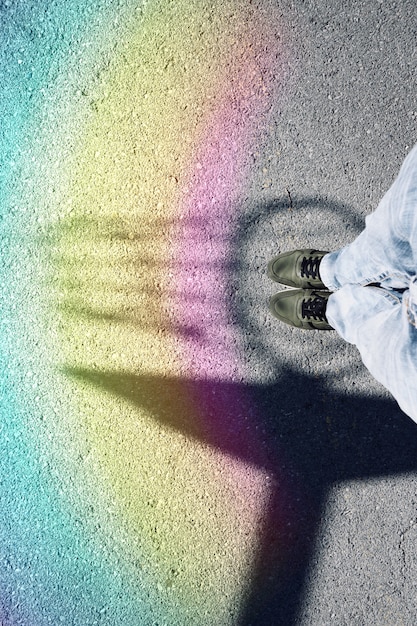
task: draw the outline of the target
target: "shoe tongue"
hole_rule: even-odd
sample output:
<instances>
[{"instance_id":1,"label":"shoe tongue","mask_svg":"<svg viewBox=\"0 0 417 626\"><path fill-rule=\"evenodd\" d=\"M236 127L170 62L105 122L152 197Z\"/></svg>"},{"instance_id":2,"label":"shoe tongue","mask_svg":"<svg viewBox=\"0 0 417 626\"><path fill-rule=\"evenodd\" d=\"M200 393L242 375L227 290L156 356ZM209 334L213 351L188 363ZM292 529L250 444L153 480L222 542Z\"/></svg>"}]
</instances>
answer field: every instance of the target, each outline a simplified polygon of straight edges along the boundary
<instances>
[{"instance_id":1,"label":"shoe tongue","mask_svg":"<svg viewBox=\"0 0 417 626\"><path fill-rule=\"evenodd\" d=\"M310 291L308 295L306 294L304 298L300 299L300 312L302 316L302 308L304 302L305 313L310 315L311 318L318 315L318 311L315 309L319 308L319 303L315 302L319 296L316 292L312 292Z\"/></svg>"},{"instance_id":2,"label":"shoe tongue","mask_svg":"<svg viewBox=\"0 0 417 626\"><path fill-rule=\"evenodd\" d=\"M305 297L301 298L298 299L297 308L297 314L300 319L304 319L303 316L303 303L307 301L309 298L310 297L306 295Z\"/></svg>"}]
</instances>

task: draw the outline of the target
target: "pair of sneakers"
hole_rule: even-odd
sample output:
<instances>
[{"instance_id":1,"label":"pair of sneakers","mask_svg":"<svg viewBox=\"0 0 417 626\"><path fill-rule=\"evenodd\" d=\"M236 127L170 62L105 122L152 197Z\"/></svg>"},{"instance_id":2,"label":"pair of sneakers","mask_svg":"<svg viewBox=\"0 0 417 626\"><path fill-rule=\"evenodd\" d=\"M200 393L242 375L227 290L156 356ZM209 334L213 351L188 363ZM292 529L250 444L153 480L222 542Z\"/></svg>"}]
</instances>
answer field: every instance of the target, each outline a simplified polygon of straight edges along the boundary
<instances>
[{"instance_id":1,"label":"pair of sneakers","mask_svg":"<svg viewBox=\"0 0 417 626\"><path fill-rule=\"evenodd\" d=\"M280 254L268 263L268 275L272 280L292 288L280 292L271 297L269 307L272 314L281 321L296 327L305 329L332 330L326 317L326 310L328 299L331 294L327 289L320 277L319 268L321 260L328 252L311 249L302 249Z\"/></svg>"}]
</instances>

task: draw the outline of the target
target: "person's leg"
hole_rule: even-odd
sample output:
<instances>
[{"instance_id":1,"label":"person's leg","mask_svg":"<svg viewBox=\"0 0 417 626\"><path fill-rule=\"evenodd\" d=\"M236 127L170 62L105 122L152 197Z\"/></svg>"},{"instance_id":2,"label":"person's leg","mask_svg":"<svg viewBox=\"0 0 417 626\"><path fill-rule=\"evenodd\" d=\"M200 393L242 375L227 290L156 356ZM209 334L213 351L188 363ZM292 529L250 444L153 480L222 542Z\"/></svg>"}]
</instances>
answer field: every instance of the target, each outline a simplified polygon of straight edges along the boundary
<instances>
[{"instance_id":1,"label":"person's leg","mask_svg":"<svg viewBox=\"0 0 417 626\"><path fill-rule=\"evenodd\" d=\"M416 274L417 262L417 145L407 157L402 166L397 178L374 212L366 218L366 227L353 243L338 251L327 254L320 263L320 277L328 289L335 291L347 284L365 285L372 283L380 283L387 288L406 289L411 277Z\"/></svg>"},{"instance_id":2,"label":"person's leg","mask_svg":"<svg viewBox=\"0 0 417 626\"><path fill-rule=\"evenodd\" d=\"M410 281L408 290L401 293L376 287L365 287L347 284L330 296L327 306L326 315L330 325L337 331L340 336L357 347L364 363L374 377L390 391L403 411L417 422L417 277Z\"/></svg>"}]
</instances>

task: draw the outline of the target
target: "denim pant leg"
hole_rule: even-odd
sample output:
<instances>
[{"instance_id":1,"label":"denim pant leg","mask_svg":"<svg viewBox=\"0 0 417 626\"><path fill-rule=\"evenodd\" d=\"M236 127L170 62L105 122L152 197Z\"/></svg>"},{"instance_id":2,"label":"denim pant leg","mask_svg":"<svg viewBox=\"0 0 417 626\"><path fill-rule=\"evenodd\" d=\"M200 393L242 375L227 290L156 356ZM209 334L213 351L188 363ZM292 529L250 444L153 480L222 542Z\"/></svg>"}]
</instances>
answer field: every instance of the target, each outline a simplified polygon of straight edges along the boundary
<instances>
[{"instance_id":1,"label":"denim pant leg","mask_svg":"<svg viewBox=\"0 0 417 626\"><path fill-rule=\"evenodd\" d=\"M415 146L404 162L397 178L374 212L366 218L366 227L353 243L338 251L325 255L320 266L320 275L323 281L330 290L334 291L349 283L363 285L371 283L381 283L384 287L398 289L407 289L410 280L417 272L417 146Z\"/></svg>"},{"instance_id":2,"label":"denim pant leg","mask_svg":"<svg viewBox=\"0 0 417 626\"><path fill-rule=\"evenodd\" d=\"M346 285L330 296L326 314L329 322L345 340L357 346L365 365L374 377L390 391L404 412L417 422L417 278L415 277L409 282L409 288L402 293L375 287L365 287L357 285Z\"/></svg>"},{"instance_id":3,"label":"denim pant leg","mask_svg":"<svg viewBox=\"0 0 417 626\"><path fill-rule=\"evenodd\" d=\"M356 345L366 366L377 380L383 384L394 396L403 411L417 422L417 330L416 326L417 294L417 145L407 157L402 166L399 175L373 214L367 217L365 229L353 243L338 251L325 256L320 263L320 276L327 287L336 293L330 296L326 314L330 323L345 340ZM371 283L381 283L381 288L363 286ZM401 294L397 289L404 290Z\"/></svg>"}]
</instances>

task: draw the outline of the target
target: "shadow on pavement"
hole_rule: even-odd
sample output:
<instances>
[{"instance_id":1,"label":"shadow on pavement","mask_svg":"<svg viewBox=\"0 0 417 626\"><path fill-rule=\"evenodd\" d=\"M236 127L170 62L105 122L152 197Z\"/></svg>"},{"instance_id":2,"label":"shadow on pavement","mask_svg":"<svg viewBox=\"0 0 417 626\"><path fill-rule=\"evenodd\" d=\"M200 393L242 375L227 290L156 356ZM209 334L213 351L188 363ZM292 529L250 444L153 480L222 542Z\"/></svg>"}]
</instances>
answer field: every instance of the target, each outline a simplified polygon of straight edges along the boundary
<instances>
[{"instance_id":1,"label":"shadow on pavement","mask_svg":"<svg viewBox=\"0 0 417 626\"><path fill-rule=\"evenodd\" d=\"M100 389L127 400L135 406L145 408L161 424L212 446L245 462L266 470L271 481L270 504L264 520L246 600L236 623L240 626L293 626L296 622L298 610L303 599L305 580L314 552L318 525L324 513L324 507L329 489L341 481L359 479L417 471L417 426L398 409L393 400L346 396L329 390L324 381L304 373L290 364L283 366L277 357L277 369L280 373L277 381L269 384L224 382L135 375L117 371L100 372L89 369L66 367L67 376L84 380ZM239 260L251 234L251 222L288 207L284 202L262 207L257 214L243 220L238 227L230 264L232 284L236 281L244 262ZM230 312L243 337L255 331L243 307L233 310L233 303ZM208 420L203 424L195 424L187 405L188 401L203 403ZM252 446L247 423L257 427L256 439L261 441L261 446ZM262 343L261 334L258 349L260 357L270 349ZM252 413L248 422L242 416Z\"/></svg>"},{"instance_id":2,"label":"shadow on pavement","mask_svg":"<svg viewBox=\"0 0 417 626\"><path fill-rule=\"evenodd\" d=\"M249 596L238 623L243 626L263 624L290 625L295 623L306 574L314 549L317 526L323 514L323 507L329 488L340 481L380 476L417 470L417 430L414 423L399 411L394 402L361 398L348 398L327 392L319 381L289 369L277 384L263 386L138 376L117 372L101 372L67 368L66 373L72 377L79 378L151 412L157 422L195 438L243 461L264 468L271 478L271 499L259 544ZM245 405L254 407L264 441L263 450L251 449L237 398L245 398ZM208 412L212 421L202 427L190 420L184 397L216 398ZM226 405L232 400L229 414L216 412L216 403ZM331 418L335 424L330 432L327 425ZM167 405L174 409L166 412Z\"/></svg>"}]
</instances>

